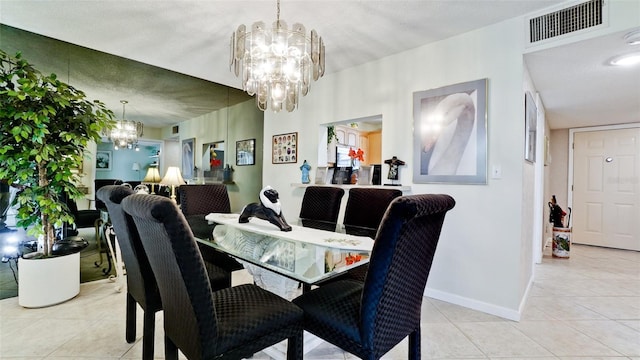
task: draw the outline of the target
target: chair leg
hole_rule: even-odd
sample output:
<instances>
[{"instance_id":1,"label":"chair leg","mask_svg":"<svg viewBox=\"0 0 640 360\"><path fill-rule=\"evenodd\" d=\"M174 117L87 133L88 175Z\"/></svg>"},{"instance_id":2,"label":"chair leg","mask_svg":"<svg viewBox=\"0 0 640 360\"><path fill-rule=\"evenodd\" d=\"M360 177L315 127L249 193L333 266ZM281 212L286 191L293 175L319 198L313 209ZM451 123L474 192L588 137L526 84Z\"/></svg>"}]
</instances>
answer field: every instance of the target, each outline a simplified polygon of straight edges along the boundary
<instances>
[{"instance_id":1,"label":"chair leg","mask_svg":"<svg viewBox=\"0 0 640 360\"><path fill-rule=\"evenodd\" d=\"M303 333L301 330L296 336L288 338L287 355L287 360L296 360L303 359Z\"/></svg>"},{"instance_id":2,"label":"chair leg","mask_svg":"<svg viewBox=\"0 0 640 360\"><path fill-rule=\"evenodd\" d=\"M144 311L143 324L143 352L142 356L143 360L152 360L154 357L154 350L155 328L155 312L150 310L148 311Z\"/></svg>"},{"instance_id":3,"label":"chair leg","mask_svg":"<svg viewBox=\"0 0 640 360\"><path fill-rule=\"evenodd\" d=\"M129 343L134 343L136 336L136 312L137 304L136 302L130 293L127 293L126 308L126 341Z\"/></svg>"},{"instance_id":4,"label":"chair leg","mask_svg":"<svg viewBox=\"0 0 640 360\"><path fill-rule=\"evenodd\" d=\"M173 342L169 337L165 335L164 337L165 347L165 360L177 360L178 358L178 350L176 346Z\"/></svg>"},{"instance_id":5,"label":"chair leg","mask_svg":"<svg viewBox=\"0 0 640 360\"><path fill-rule=\"evenodd\" d=\"M417 329L412 332L409 336L409 360L420 360L421 352L421 331L419 326Z\"/></svg>"}]
</instances>

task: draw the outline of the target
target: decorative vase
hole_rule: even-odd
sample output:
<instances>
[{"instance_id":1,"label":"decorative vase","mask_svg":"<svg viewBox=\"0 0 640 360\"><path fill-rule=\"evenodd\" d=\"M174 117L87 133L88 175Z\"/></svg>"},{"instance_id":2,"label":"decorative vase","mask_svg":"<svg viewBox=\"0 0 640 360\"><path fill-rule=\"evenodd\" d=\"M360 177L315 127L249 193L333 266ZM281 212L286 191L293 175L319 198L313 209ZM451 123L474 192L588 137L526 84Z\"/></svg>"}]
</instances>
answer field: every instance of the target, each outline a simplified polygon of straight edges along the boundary
<instances>
[{"instance_id":1,"label":"decorative vase","mask_svg":"<svg viewBox=\"0 0 640 360\"><path fill-rule=\"evenodd\" d=\"M36 308L54 305L64 302L78 295L80 290L80 253L78 252L72 254L41 259L19 259L18 274L19 272L18 299L19 305L28 308Z\"/></svg>"},{"instance_id":2,"label":"decorative vase","mask_svg":"<svg viewBox=\"0 0 640 360\"><path fill-rule=\"evenodd\" d=\"M352 184L357 184L358 178L358 172L357 170L352 172L350 182Z\"/></svg>"}]
</instances>

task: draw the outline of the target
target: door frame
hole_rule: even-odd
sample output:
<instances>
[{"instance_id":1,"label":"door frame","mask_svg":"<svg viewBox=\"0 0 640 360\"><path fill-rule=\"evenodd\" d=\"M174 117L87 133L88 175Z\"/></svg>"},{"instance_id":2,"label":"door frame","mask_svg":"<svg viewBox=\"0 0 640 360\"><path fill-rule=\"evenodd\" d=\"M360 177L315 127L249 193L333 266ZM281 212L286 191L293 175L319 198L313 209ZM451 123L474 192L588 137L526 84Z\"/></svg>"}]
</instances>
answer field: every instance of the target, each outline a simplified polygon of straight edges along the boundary
<instances>
[{"instance_id":1,"label":"door frame","mask_svg":"<svg viewBox=\"0 0 640 360\"><path fill-rule=\"evenodd\" d=\"M569 138L568 145L569 149L568 164L569 169L568 169L567 200L567 206L573 208L573 187L574 149L573 145L574 141L574 137L576 133L585 132L628 129L635 128L640 128L640 124L636 123L630 123L628 124L624 124L578 128L569 129Z\"/></svg>"}]
</instances>

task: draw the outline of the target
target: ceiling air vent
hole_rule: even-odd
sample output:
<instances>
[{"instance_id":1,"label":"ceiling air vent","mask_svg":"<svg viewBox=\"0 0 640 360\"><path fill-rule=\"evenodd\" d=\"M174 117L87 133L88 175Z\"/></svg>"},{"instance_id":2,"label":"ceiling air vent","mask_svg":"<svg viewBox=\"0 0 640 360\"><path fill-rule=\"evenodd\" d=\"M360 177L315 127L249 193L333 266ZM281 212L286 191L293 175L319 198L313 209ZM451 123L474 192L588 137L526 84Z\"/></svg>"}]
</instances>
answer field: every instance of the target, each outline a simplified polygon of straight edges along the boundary
<instances>
[{"instance_id":1,"label":"ceiling air vent","mask_svg":"<svg viewBox=\"0 0 640 360\"><path fill-rule=\"evenodd\" d=\"M590 28L603 24L603 11L605 0L591 0L550 13L549 13L529 19L529 42L532 43Z\"/></svg>"}]
</instances>

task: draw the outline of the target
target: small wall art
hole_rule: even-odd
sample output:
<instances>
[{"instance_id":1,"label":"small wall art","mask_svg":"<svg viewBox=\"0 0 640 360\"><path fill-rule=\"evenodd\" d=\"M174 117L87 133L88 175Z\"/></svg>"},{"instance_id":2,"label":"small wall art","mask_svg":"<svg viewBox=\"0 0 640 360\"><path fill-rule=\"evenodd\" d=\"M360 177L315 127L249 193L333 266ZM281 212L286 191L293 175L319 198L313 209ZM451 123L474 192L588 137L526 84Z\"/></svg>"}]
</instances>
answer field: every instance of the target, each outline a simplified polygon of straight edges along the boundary
<instances>
[{"instance_id":1,"label":"small wall art","mask_svg":"<svg viewBox=\"0 0 640 360\"><path fill-rule=\"evenodd\" d=\"M110 151L102 151L98 150L97 152L96 150L96 170L103 170L107 171L112 169L112 152Z\"/></svg>"},{"instance_id":2,"label":"small wall art","mask_svg":"<svg viewBox=\"0 0 640 360\"><path fill-rule=\"evenodd\" d=\"M195 145L195 138L190 138L182 141L182 175L183 179L193 179L194 175L195 159L195 153L194 149Z\"/></svg>"},{"instance_id":3,"label":"small wall art","mask_svg":"<svg viewBox=\"0 0 640 360\"><path fill-rule=\"evenodd\" d=\"M251 165L255 165L255 149L256 139L249 139L236 142L236 165L238 166Z\"/></svg>"},{"instance_id":4,"label":"small wall art","mask_svg":"<svg viewBox=\"0 0 640 360\"><path fill-rule=\"evenodd\" d=\"M414 169L413 179L415 183L487 184L487 78L414 93Z\"/></svg>"},{"instance_id":5,"label":"small wall art","mask_svg":"<svg viewBox=\"0 0 640 360\"><path fill-rule=\"evenodd\" d=\"M537 129L537 109L534 98L531 93L527 91L525 97L525 160L534 164L536 160L536 151Z\"/></svg>"},{"instance_id":6,"label":"small wall art","mask_svg":"<svg viewBox=\"0 0 640 360\"><path fill-rule=\"evenodd\" d=\"M296 163L298 158L297 147L298 133L296 132L283 134L274 135L272 139L272 164Z\"/></svg>"}]
</instances>

